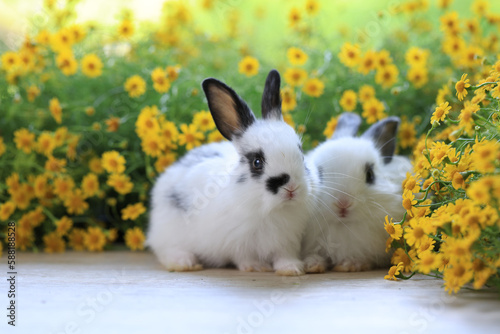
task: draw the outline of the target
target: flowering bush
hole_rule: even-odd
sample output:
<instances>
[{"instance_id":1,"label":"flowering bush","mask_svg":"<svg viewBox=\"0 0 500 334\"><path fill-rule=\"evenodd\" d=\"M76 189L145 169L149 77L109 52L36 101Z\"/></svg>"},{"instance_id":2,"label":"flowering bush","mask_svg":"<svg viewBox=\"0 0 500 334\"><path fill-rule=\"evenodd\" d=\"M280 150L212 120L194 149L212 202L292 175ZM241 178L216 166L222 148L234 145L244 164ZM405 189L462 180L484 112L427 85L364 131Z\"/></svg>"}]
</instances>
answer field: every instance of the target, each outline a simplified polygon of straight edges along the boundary
<instances>
[{"instance_id":1,"label":"flowering bush","mask_svg":"<svg viewBox=\"0 0 500 334\"><path fill-rule=\"evenodd\" d=\"M74 23L76 1L70 1L63 7L46 0L44 11L49 18L45 26L36 26L17 49L3 50L0 62L0 165L0 231L4 236L8 220L17 222L17 248L62 253L65 249L99 251L126 244L131 250L143 249L149 190L156 176L189 150L202 144L222 140L199 89L202 79L211 76L225 80L256 109L267 72L276 67L283 75L282 95L284 119L303 136L304 148L310 149L333 134L339 113L350 110L363 116L363 128L391 114L402 117L398 145L399 153L413 156L414 170L404 182L402 204L408 212L400 223L387 218L385 224L390 237L386 247L394 252L388 279L405 278L409 271L443 277L446 290L454 293L470 281L476 289L488 284L499 285L499 157L499 127L500 69L498 32L500 17L486 0L454 1L400 0L371 10L371 21L351 20L349 26L331 23L344 9L327 1L312 0L282 1L279 13L267 1L252 1L233 6L222 0L166 1L160 23L138 22L130 11L124 11L114 26Z\"/></svg>"}]
</instances>

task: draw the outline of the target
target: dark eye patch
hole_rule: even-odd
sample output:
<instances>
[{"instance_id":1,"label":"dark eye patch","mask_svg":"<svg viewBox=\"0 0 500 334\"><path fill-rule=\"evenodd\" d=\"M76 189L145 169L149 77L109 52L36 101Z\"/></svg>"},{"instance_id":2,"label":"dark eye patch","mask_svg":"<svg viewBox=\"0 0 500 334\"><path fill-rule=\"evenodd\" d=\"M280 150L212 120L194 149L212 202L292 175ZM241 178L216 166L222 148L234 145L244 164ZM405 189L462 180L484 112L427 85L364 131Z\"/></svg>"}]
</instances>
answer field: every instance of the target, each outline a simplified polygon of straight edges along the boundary
<instances>
[{"instance_id":1,"label":"dark eye patch","mask_svg":"<svg viewBox=\"0 0 500 334\"><path fill-rule=\"evenodd\" d=\"M367 163L365 167L366 179L366 183L372 185L375 183L375 174L373 169L374 165L371 163Z\"/></svg>"},{"instance_id":2,"label":"dark eye patch","mask_svg":"<svg viewBox=\"0 0 500 334\"><path fill-rule=\"evenodd\" d=\"M244 155L249 166L250 172L252 177L257 178L259 178L264 172L265 162L265 158L264 154L262 150L258 150L258 151L249 152Z\"/></svg>"},{"instance_id":3,"label":"dark eye patch","mask_svg":"<svg viewBox=\"0 0 500 334\"><path fill-rule=\"evenodd\" d=\"M289 175L285 173L282 174L276 177L272 177L267 179L266 184L266 189L270 191L271 193L276 194L277 194L280 187L286 184L287 184L290 179Z\"/></svg>"}]
</instances>

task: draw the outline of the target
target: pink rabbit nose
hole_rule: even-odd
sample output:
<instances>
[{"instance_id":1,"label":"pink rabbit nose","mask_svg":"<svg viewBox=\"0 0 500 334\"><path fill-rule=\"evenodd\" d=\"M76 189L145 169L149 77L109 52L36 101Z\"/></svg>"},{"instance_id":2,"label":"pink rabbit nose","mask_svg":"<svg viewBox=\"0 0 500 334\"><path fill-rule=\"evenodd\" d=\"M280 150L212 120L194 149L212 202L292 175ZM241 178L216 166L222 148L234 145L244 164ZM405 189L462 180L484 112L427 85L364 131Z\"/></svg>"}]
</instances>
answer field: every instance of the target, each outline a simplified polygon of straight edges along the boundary
<instances>
[{"instance_id":1,"label":"pink rabbit nose","mask_svg":"<svg viewBox=\"0 0 500 334\"><path fill-rule=\"evenodd\" d=\"M338 208L340 217L345 217L348 215L349 211L348 209L352 206L352 202L349 200L345 198L340 198L335 204Z\"/></svg>"},{"instance_id":2,"label":"pink rabbit nose","mask_svg":"<svg viewBox=\"0 0 500 334\"><path fill-rule=\"evenodd\" d=\"M283 188L287 193L286 196L287 199L289 200L293 199L296 195L296 192L298 188L298 186L294 184L289 184L288 186Z\"/></svg>"}]
</instances>

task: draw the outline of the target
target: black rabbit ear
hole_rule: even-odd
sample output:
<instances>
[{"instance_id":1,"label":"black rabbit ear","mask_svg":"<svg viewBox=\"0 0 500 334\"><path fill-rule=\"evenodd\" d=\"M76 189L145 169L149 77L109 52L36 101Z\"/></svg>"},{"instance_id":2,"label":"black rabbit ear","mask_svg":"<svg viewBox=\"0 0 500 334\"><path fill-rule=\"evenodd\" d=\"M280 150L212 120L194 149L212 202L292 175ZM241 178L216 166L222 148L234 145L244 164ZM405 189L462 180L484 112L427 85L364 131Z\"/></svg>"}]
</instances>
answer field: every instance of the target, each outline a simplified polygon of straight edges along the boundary
<instances>
[{"instance_id":1,"label":"black rabbit ear","mask_svg":"<svg viewBox=\"0 0 500 334\"><path fill-rule=\"evenodd\" d=\"M362 121L360 116L357 114L348 112L344 112L346 113L341 114L338 120L335 130L331 139L337 139L343 137L354 137L357 133Z\"/></svg>"},{"instance_id":2,"label":"black rabbit ear","mask_svg":"<svg viewBox=\"0 0 500 334\"><path fill-rule=\"evenodd\" d=\"M372 125L362 136L362 138L367 138L373 141L378 149L382 157L385 164L391 162L395 151L396 145L396 138L399 125L400 121L399 117L392 116L382 120Z\"/></svg>"},{"instance_id":3,"label":"black rabbit ear","mask_svg":"<svg viewBox=\"0 0 500 334\"><path fill-rule=\"evenodd\" d=\"M281 108L280 81L281 83L280 75L278 71L273 69L269 73L267 77L261 103L262 113L262 117L265 119L270 119L270 118L278 120L282 119Z\"/></svg>"},{"instance_id":4,"label":"black rabbit ear","mask_svg":"<svg viewBox=\"0 0 500 334\"><path fill-rule=\"evenodd\" d=\"M203 81L202 86L208 101L208 105L216 126L220 132L226 139L231 140L236 136L240 135L255 121L255 117L248 105L238 95L235 91L220 81L212 78L208 78Z\"/></svg>"}]
</instances>

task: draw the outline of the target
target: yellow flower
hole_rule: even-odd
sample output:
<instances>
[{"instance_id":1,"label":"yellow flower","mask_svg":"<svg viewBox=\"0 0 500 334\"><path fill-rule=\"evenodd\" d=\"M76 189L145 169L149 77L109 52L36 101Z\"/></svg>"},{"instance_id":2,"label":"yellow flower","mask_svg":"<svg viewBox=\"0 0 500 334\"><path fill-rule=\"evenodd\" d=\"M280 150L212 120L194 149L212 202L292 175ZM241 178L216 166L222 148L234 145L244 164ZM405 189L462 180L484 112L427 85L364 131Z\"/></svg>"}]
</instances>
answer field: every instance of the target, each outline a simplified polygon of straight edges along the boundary
<instances>
[{"instance_id":1,"label":"yellow flower","mask_svg":"<svg viewBox=\"0 0 500 334\"><path fill-rule=\"evenodd\" d=\"M282 106L282 111L285 112L291 111L295 109L297 105L295 94L294 90L290 87L286 86L281 90Z\"/></svg>"},{"instance_id":2,"label":"yellow flower","mask_svg":"<svg viewBox=\"0 0 500 334\"><path fill-rule=\"evenodd\" d=\"M474 289L479 289L485 285L487 281L490 276L496 273L496 271L488 266L484 261L478 258L476 258L472 263L472 269L474 273L474 281L473 285Z\"/></svg>"},{"instance_id":3,"label":"yellow flower","mask_svg":"<svg viewBox=\"0 0 500 334\"><path fill-rule=\"evenodd\" d=\"M176 81L178 77L181 70L181 66L180 65L177 65L173 66L167 66L166 69L167 77L170 82Z\"/></svg>"},{"instance_id":4,"label":"yellow flower","mask_svg":"<svg viewBox=\"0 0 500 334\"><path fill-rule=\"evenodd\" d=\"M395 265L400 263L401 261L403 264L402 272L407 272L411 271L414 265L413 261L416 257L416 253L414 249L409 250L407 255L404 249L400 248L396 249L391 259L391 263Z\"/></svg>"},{"instance_id":5,"label":"yellow flower","mask_svg":"<svg viewBox=\"0 0 500 334\"><path fill-rule=\"evenodd\" d=\"M0 136L0 158L6 151L6 145L5 145L3 137Z\"/></svg>"},{"instance_id":6,"label":"yellow flower","mask_svg":"<svg viewBox=\"0 0 500 334\"><path fill-rule=\"evenodd\" d=\"M203 133L199 132L197 128L194 124L186 125L188 124L182 124L180 127L182 133L179 136L179 141L178 139L180 145L185 145L186 149L189 150L193 149L195 147L200 146L205 137L204 137Z\"/></svg>"},{"instance_id":7,"label":"yellow flower","mask_svg":"<svg viewBox=\"0 0 500 334\"><path fill-rule=\"evenodd\" d=\"M58 53L65 52L69 51L74 43L74 37L72 32L68 29L61 29L56 33L51 36L51 38L50 42L52 50Z\"/></svg>"},{"instance_id":8,"label":"yellow flower","mask_svg":"<svg viewBox=\"0 0 500 334\"><path fill-rule=\"evenodd\" d=\"M57 235L62 236L66 235L73 225L73 220L66 216L63 216L63 217L55 222L56 227L56 231Z\"/></svg>"},{"instance_id":9,"label":"yellow flower","mask_svg":"<svg viewBox=\"0 0 500 334\"><path fill-rule=\"evenodd\" d=\"M403 194L403 199L402 203L403 207L407 210L408 215L413 216L413 207L417 202L414 195L411 191L407 190L405 190Z\"/></svg>"},{"instance_id":10,"label":"yellow flower","mask_svg":"<svg viewBox=\"0 0 500 334\"><path fill-rule=\"evenodd\" d=\"M257 74L259 69L259 63L257 59L253 57L249 56L246 56L240 61L238 65L239 73L244 74L248 77L249 77L253 76Z\"/></svg>"},{"instance_id":11,"label":"yellow flower","mask_svg":"<svg viewBox=\"0 0 500 334\"><path fill-rule=\"evenodd\" d=\"M393 64L388 64L387 66L381 67L378 68L375 77L375 82L385 88L389 88L393 86L397 81L398 79L399 71L395 65Z\"/></svg>"},{"instance_id":12,"label":"yellow flower","mask_svg":"<svg viewBox=\"0 0 500 334\"><path fill-rule=\"evenodd\" d=\"M97 55L93 54L86 54L81 61L81 65L83 74L91 78L99 77L102 73L102 70L103 64L101 60Z\"/></svg>"},{"instance_id":13,"label":"yellow flower","mask_svg":"<svg viewBox=\"0 0 500 334\"><path fill-rule=\"evenodd\" d=\"M384 68L389 65L392 64L392 58L390 55L389 51L383 49L379 51L377 55L376 66L378 68Z\"/></svg>"},{"instance_id":14,"label":"yellow flower","mask_svg":"<svg viewBox=\"0 0 500 334\"><path fill-rule=\"evenodd\" d=\"M152 107L147 106L141 109L140 113L135 124L136 130L137 135L141 138L150 133L156 133L160 131L160 124L157 118L159 111L156 105L150 106Z\"/></svg>"},{"instance_id":15,"label":"yellow flower","mask_svg":"<svg viewBox=\"0 0 500 334\"><path fill-rule=\"evenodd\" d=\"M479 105L470 103L466 103L470 101L467 101L463 108L460 112L460 114L458 117L459 121L460 119L459 126L470 136L472 136L474 131L473 132L475 125L474 120L472 115L478 111L480 110L480 109Z\"/></svg>"},{"instance_id":16,"label":"yellow flower","mask_svg":"<svg viewBox=\"0 0 500 334\"><path fill-rule=\"evenodd\" d=\"M99 183L97 175L92 173L89 173L83 177L81 184L81 188L86 198L91 197L97 194L99 190Z\"/></svg>"},{"instance_id":17,"label":"yellow flower","mask_svg":"<svg viewBox=\"0 0 500 334\"><path fill-rule=\"evenodd\" d=\"M306 81L302 89L303 92L310 96L314 97L318 97L322 95L324 91L324 83L320 80L317 78L311 78Z\"/></svg>"},{"instance_id":18,"label":"yellow flower","mask_svg":"<svg viewBox=\"0 0 500 334\"><path fill-rule=\"evenodd\" d=\"M130 181L130 177L126 175L122 174L111 174L108 179L106 184L114 188L116 192L120 194L125 195L131 192L134 186L134 184Z\"/></svg>"},{"instance_id":19,"label":"yellow flower","mask_svg":"<svg viewBox=\"0 0 500 334\"><path fill-rule=\"evenodd\" d=\"M423 87L428 81L428 72L426 68L424 67L419 66L415 66L411 68L410 68L407 74L407 78L417 89Z\"/></svg>"},{"instance_id":20,"label":"yellow flower","mask_svg":"<svg viewBox=\"0 0 500 334\"><path fill-rule=\"evenodd\" d=\"M416 47L412 47L406 52L405 57L406 63L411 67L425 67L427 63L428 57L430 53L429 50Z\"/></svg>"},{"instance_id":21,"label":"yellow flower","mask_svg":"<svg viewBox=\"0 0 500 334\"><path fill-rule=\"evenodd\" d=\"M283 113L283 119L285 123L286 123L293 128L295 128L295 123L291 114L289 113Z\"/></svg>"},{"instance_id":22,"label":"yellow flower","mask_svg":"<svg viewBox=\"0 0 500 334\"><path fill-rule=\"evenodd\" d=\"M128 229L125 234L125 237L124 237L126 245L133 251L138 250L143 250L144 248L145 235L139 227L133 227L135 228Z\"/></svg>"},{"instance_id":23,"label":"yellow flower","mask_svg":"<svg viewBox=\"0 0 500 334\"><path fill-rule=\"evenodd\" d=\"M85 237L86 234L84 230L79 228L73 228L71 232L68 236L69 243L68 241L68 243L71 248L75 251L83 251L85 247L84 243Z\"/></svg>"},{"instance_id":24,"label":"yellow flower","mask_svg":"<svg viewBox=\"0 0 500 334\"><path fill-rule=\"evenodd\" d=\"M45 164L44 168L48 171L56 173L64 172L67 161L64 159L58 159L52 156L49 156Z\"/></svg>"},{"instance_id":25,"label":"yellow flower","mask_svg":"<svg viewBox=\"0 0 500 334\"><path fill-rule=\"evenodd\" d=\"M329 120L323 133L324 134L326 138L331 138L336 128L338 121L338 117L331 117L331 119Z\"/></svg>"},{"instance_id":26,"label":"yellow flower","mask_svg":"<svg viewBox=\"0 0 500 334\"><path fill-rule=\"evenodd\" d=\"M47 253L60 253L64 252L65 248L65 243L61 236L59 235L55 232L51 232L43 237L44 244L45 246L44 251Z\"/></svg>"},{"instance_id":27,"label":"yellow flower","mask_svg":"<svg viewBox=\"0 0 500 334\"><path fill-rule=\"evenodd\" d=\"M65 50L58 54L56 58L56 64L58 68L62 71L64 75L68 76L72 75L76 73L78 68L78 64L74 57L73 53L69 50Z\"/></svg>"},{"instance_id":28,"label":"yellow flower","mask_svg":"<svg viewBox=\"0 0 500 334\"><path fill-rule=\"evenodd\" d=\"M80 189L76 189L76 190L70 192L64 199L64 204L68 213L71 214L80 215L84 213L88 208L89 206L87 202L85 201L85 197Z\"/></svg>"},{"instance_id":29,"label":"yellow flower","mask_svg":"<svg viewBox=\"0 0 500 334\"><path fill-rule=\"evenodd\" d=\"M447 267L444 271L443 276L445 291L448 291L449 294L458 292L462 286L472 280L473 276L473 272L471 269L471 262L467 263L457 263L452 266Z\"/></svg>"},{"instance_id":30,"label":"yellow flower","mask_svg":"<svg viewBox=\"0 0 500 334\"><path fill-rule=\"evenodd\" d=\"M441 262L441 255L434 252L429 251L421 254L419 259L416 260L416 269L420 272L424 274L428 274L432 271L437 269L439 266Z\"/></svg>"},{"instance_id":31,"label":"yellow flower","mask_svg":"<svg viewBox=\"0 0 500 334\"><path fill-rule=\"evenodd\" d=\"M209 131L215 129L215 123L212 117L210 112L202 110L194 114L193 121L192 123L200 130L204 132Z\"/></svg>"},{"instance_id":32,"label":"yellow flower","mask_svg":"<svg viewBox=\"0 0 500 334\"><path fill-rule=\"evenodd\" d=\"M161 128L160 133L164 140L167 147L172 149L176 149L177 147L178 146L174 144L178 141L179 133L179 132L175 124L175 123L168 121L165 119L160 118L160 126Z\"/></svg>"},{"instance_id":33,"label":"yellow flower","mask_svg":"<svg viewBox=\"0 0 500 334\"><path fill-rule=\"evenodd\" d=\"M157 67L152 71L151 76L153 83L153 88L159 93L164 93L168 91L170 89L171 85L169 80L167 77L167 72L160 67Z\"/></svg>"},{"instance_id":34,"label":"yellow flower","mask_svg":"<svg viewBox=\"0 0 500 334\"><path fill-rule=\"evenodd\" d=\"M133 75L126 80L124 84L124 88L128 93L130 97L135 98L140 96L144 94L146 90L146 83L142 77L138 75Z\"/></svg>"},{"instance_id":35,"label":"yellow flower","mask_svg":"<svg viewBox=\"0 0 500 334\"><path fill-rule=\"evenodd\" d=\"M479 47L472 45L466 47L461 50L461 54L459 58L459 65L463 66L464 67L469 67L471 68L479 66L482 64L483 60L484 50Z\"/></svg>"},{"instance_id":36,"label":"yellow flower","mask_svg":"<svg viewBox=\"0 0 500 334\"><path fill-rule=\"evenodd\" d=\"M156 157L160 155L165 148L166 146L165 142L162 138L158 133L150 133L142 138L141 143L141 145L143 152L152 157Z\"/></svg>"},{"instance_id":37,"label":"yellow flower","mask_svg":"<svg viewBox=\"0 0 500 334\"><path fill-rule=\"evenodd\" d=\"M125 170L126 159L118 152L114 150L112 151L103 152L101 162L103 168L109 173L123 173Z\"/></svg>"},{"instance_id":38,"label":"yellow flower","mask_svg":"<svg viewBox=\"0 0 500 334\"><path fill-rule=\"evenodd\" d=\"M175 154L173 153L165 153L167 154L163 154L158 157L156 162L155 163L155 168L158 173L162 173L166 168L175 162L176 158Z\"/></svg>"},{"instance_id":39,"label":"yellow flower","mask_svg":"<svg viewBox=\"0 0 500 334\"><path fill-rule=\"evenodd\" d=\"M129 204L128 206L121 210L122 218L124 220L135 220L146 211L146 209L140 201L139 203L133 204Z\"/></svg>"},{"instance_id":40,"label":"yellow flower","mask_svg":"<svg viewBox=\"0 0 500 334\"><path fill-rule=\"evenodd\" d=\"M118 131L119 127L120 127L121 119L118 117L109 116L111 117L104 121L106 122L107 127L107 131L110 132L114 132Z\"/></svg>"},{"instance_id":41,"label":"yellow flower","mask_svg":"<svg viewBox=\"0 0 500 334\"><path fill-rule=\"evenodd\" d=\"M86 32L83 26L76 24L74 24L68 27L68 29L73 36L73 40L76 44L77 43L83 40L86 35Z\"/></svg>"},{"instance_id":42,"label":"yellow flower","mask_svg":"<svg viewBox=\"0 0 500 334\"><path fill-rule=\"evenodd\" d=\"M105 235L101 229L97 227L89 227L86 232L84 236L84 240L83 242L87 250L92 251L102 251L106 243L106 239Z\"/></svg>"},{"instance_id":43,"label":"yellow flower","mask_svg":"<svg viewBox=\"0 0 500 334\"><path fill-rule=\"evenodd\" d=\"M15 212L16 208L16 207L15 203L11 201L8 201L1 204L0 205L0 221L7 221L11 215Z\"/></svg>"},{"instance_id":44,"label":"yellow flower","mask_svg":"<svg viewBox=\"0 0 500 334\"><path fill-rule=\"evenodd\" d=\"M51 114L55 120L58 124L61 124L62 120L62 108L58 99L56 98L52 98L49 102L49 110Z\"/></svg>"},{"instance_id":45,"label":"yellow flower","mask_svg":"<svg viewBox=\"0 0 500 334\"><path fill-rule=\"evenodd\" d=\"M90 106L91 107L86 107L85 109L85 113L89 116L93 116L95 113L95 108Z\"/></svg>"},{"instance_id":46,"label":"yellow flower","mask_svg":"<svg viewBox=\"0 0 500 334\"><path fill-rule=\"evenodd\" d=\"M478 171L484 173L489 173L495 171L495 164L497 164L500 157L500 147L499 143L495 140L484 140L477 142L473 145L473 151L472 155L473 167Z\"/></svg>"},{"instance_id":47,"label":"yellow flower","mask_svg":"<svg viewBox=\"0 0 500 334\"><path fill-rule=\"evenodd\" d=\"M451 35L458 35L459 29L459 22L458 13L454 11L441 16L440 20L441 22L441 29L445 31L447 33Z\"/></svg>"},{"instance_id":48,"label":"yellow flower","mask_svg":"<svg viewBox=\"0 0 500 334\"><path fill-rule=\"evenodd\" d=\"M372 86L368 85L362 85L359 90L358 92L359 100L362 102L366 102L370 100L375 97L375 90Z\"/></svg>"},{"instance_id":49,"label":"yellow flower","mask_svg":"<svg viewBox=\"0 0 500 334\"><path fill-rule=\"evenodd\" d=\"M402 261L395 266L393 266L389 269L388 274L389 275L384 276L384 279L391 280L397 280L396 276L400 274L401 270L405 267L404 266Z\"/></svg>"},{"instance_id":50,"label":"yellow flower","mask_svg":"<svg viewBox=\"0 0 500 334\"><path fill-rule=\"evenodd\" d=\"M31 153L32 150L35 144L35 134L31 133L28 129L23 128L16 130L14 133L14 141L16 145L16 148L23 151L23 152L27 154Z\"/></svg>"},{"instance_id":51,"label":"yellow flower","mask_svg":"<svg viewBox=\"0 0 500 334\"><path fill-rule=\"evenodd\" d=\"M11 71L11 69L20 65L20 61L19 57L17 53L12 51L7 51L2 54L1 59L2 65L2 69L6 71L7 72Z\"/></svg>"},{"instance_id":52,"label":"yellow flower","mask_svg":"<svg viewBox=\"0 0 500 334\"><path fill-rule=\"evenodd\" d=\"M88 164L90 171L96 174L102 174L104 171L104 169L101 162L101 159L97 157L93 157L89 162Z\"/></svg>"},{"instance_id":53,"label":"yellow flower","mask_svg":"<svg viewBox=\"0 0 500 334\"><path fill-rule=\"evenodd\" d=\"M443 103L437 107L436 108L431 118L431 124L433 124L435 122L439 122L444 120L451 109L451 107L448 102L444 102L446 103Z\"/></svg>"},{"instance_id":54,"label":"yellow flower","mask_svg":"<svg viewBox=\"0 0 500 334\"><path fill-rule=\"evenodd\" d=\"M386 117L384 104L376 98L372 98L371 100L364 102L362 106L363 110L362 115L366 120L368 124L371 124Z\"/></svg>"},{"instance_id":55,"label":"yellow flower","mask_svg":"<svg viewBox=\"0 0 500 334\"><path fill-rule=\"evenodd\" d=\"M302 86L306 80L307 78L307 73L305 70L297 68L289 68L285 70L284 75L284 79L287 84L293 87L298 86Z\"/></svg>"},{"instance_id":56,"label":"yellow flower","mask_svg":"<svg viewBox=\"0 0 500 334\"><path fill-rule=\"evenodd\" d=\"M307 62L308 58L307 54L302 50L300 48L292 47L287 50L287 57L291 65L298 66L304 65Z\"/></svg>"},{"instance_id":57,"label":"yellow flower","mask_svg":"<svg viewBox=\"0 0 500 334\"><path fill-rule=\"evenodd\" d=\"M37 142L37 151L42 154L48 156L52 155L52 153L56 146L56 143L54 138L52 134L46 131L39 135Z\"/></svg>"},{"instance_id":58,"label":"yellow flower","mask_svg":"<svg viewBox=\"0 0 500 334\"><path fill-rule=\"evenodd\" d=\"M394 225L392 217L389 222L389 220L387 215L386 214L385 220L384 227L386 231L390 236L393 240L398 240L402 237L403 231L401 224L395 224Z\"/></svg>"},{"instance_id":59,"label":"yellow flower","mask_svg":"<svg viewBox=\"0 0 500 334\"><path fill-rule=\"evenodd\" d=\"M316 15L319 10L320 6L319 2L316 0L306 0L305 9L306 7L306 12L310 15Z\"/></svg>"},{"instance_id":60,"label":"yellow flower","mask_svg":"<svg viewBox=\"0 0 500 334\"><path fill-rule=\"evenodd\" d=\"M377 67L377 54L375 51L369 50L371 51L367 51L361 59L359 63L358 71L363 74L366 75Z\"/></svg>"},{"instance_id":61,"label":"yellow flower","mask_svg":"<svg viewBox=\"0 0 500 334\"><path fill-rule=\"evenodd\" d=\"M36 98L36 97L40 95L40 90L37 86L33 85L32 85L27 89L27 93L28 101L33 102Z\"/></svg>"},{"instance_id":62,"label":"yellow flower","mask_svg":"<svg viewBox=\"0 0 500 334\"><path fill-rule=\"evenodd\" d=\"M298 25L302 18L301 12L298 8L294 7L292 7L288 15L288 18L290 27L294 27Z\"/></svg>"},{"instance_id":63,"label":"yellow flower","mask_svg":"<svg viewBox=\"0 0 500 334\"><path fill-rule=\"evenodd\" d=\"M357 97L356 93L352 90L348 90L344 91L341 98L339 102L340 106L346 111L351 111L355 109L357 102Z\"/></svg>"},{"instance_id":64,"label":"yellow flower","mask_svg":"<svg viewBox=\"0 0 500 334\"><path fill-rule=\"evenodd\" d=\"M463 74L460 80L455 84L456 94L459 100L462 101L463 99L468 93L466 88L470 87L469 80L468 78L467 80L467 74Z\"/></svg>"},{"instance_id":65,"label":"yellow flower","mask_svg":"<svg viewBox=\"0 0 500 334\"><path fill-rule=\"evenodd\" d=\"M451 146L442 142L433 142L431 146L430 153L431 162L433 166L435 166L441 163L448 155L451 149Z\"/></svg>"},{"instance_id":66,"label":"yellow flower","mask_svg":"<svg viewBox=\"0 0 500 334\"><path fill-rule=\"evenodd\" d=\"M431 227L428 219L422 218L415 218L410 220L409 225L404 232L404 237L408 245L416 247L419 247L426 237Z\"/></svg>"},{"instance_id":67,"label":"yellow flower","mask_svg":"<svg viewBox=\"0 0 500 334\"><path fill-rule=\"evenodd\" d=\"M135 29L131 21L126 19L122 21L118 27L118 33L120 37L127 39L131 37L134 33Z\"/></svg>"},{"instance_id":68,"label":"yellow flower","mask_svg":"<svg viewBox=\"0 0 500 334\"><path fill-rule=\"evenodd\" d=\"M361 52L360 48L358 44L354 44L354 45L348 42L347 42L342 45L339 55L338 53L338 56L340 61L346 66L352 68L358 66L361 60Z\"/></svg>"}]
</instances>

